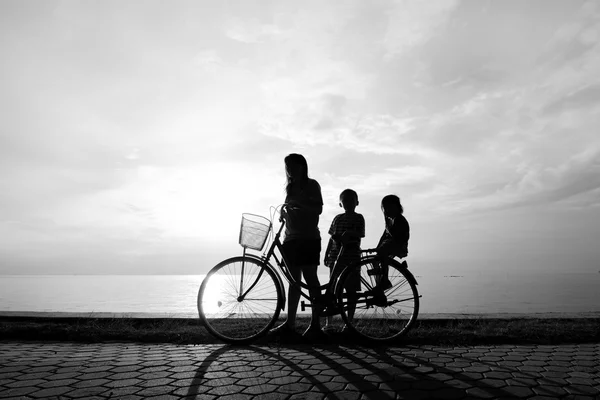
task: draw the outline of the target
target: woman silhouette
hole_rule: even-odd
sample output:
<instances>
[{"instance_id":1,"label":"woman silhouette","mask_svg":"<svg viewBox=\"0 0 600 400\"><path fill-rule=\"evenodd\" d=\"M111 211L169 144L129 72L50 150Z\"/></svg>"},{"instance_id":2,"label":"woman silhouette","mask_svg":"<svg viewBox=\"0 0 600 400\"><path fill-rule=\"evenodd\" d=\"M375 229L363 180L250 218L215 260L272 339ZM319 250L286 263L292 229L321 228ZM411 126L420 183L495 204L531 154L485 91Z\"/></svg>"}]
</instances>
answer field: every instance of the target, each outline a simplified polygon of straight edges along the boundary
<instances>
[{"instance_id":1,"label":"woman silhouette","mask_svg":"<svg viewBox=\"0 0 600 400\"><path fill-rule=\"evenodd\" d=\"M286 223L283 244L283 248L290 272L296 281L300 281L302 275L309 287L309 292L313 305L310 325L302 336L310 338L318 338L325 335L321 329L319 317L320 313L319 307L314 306L316 300L320 295L320 285L317 274L317 268L320 262L321 239L318 227L319 216L322 212L323 202L320 185L316 180L309 178L307 161L301 154L290 154L284 158L287 181L285 202L287 206L281 214ZM294 334L295 330L297 309L300 298L300 290L292 284L288 290L288 309L286 322L271 331L276 334Z\"/></svg>"}]
</instances>

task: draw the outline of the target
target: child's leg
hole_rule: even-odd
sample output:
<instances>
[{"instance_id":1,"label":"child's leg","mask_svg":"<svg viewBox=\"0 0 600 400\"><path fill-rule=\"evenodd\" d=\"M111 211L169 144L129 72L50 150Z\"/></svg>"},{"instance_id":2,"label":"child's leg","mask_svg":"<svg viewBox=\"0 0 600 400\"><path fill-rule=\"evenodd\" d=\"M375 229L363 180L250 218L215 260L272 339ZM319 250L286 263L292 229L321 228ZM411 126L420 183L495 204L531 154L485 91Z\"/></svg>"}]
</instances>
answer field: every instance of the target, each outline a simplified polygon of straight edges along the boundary
<instances>
[{"instance_id":1,"label":"child's leg","mask_svg":"<svg viewBox=\"0 0 600 400\"><path fill-rule=\"evenodd\" d=\"M381 274L376 281L376 286L384 290L389 289L392 285L389 279L389 271L388 258L391 257L391 248L392 244L388 242L385 242L377 249L377 253L380 257L381 261L380 262Z\"/></svg>"},{"instance_id":2,"label":"child's leg","mask_svg":"<svg viewBox=\"0 0 600 400\"><path fill-rule=\"evenodd\" d=\"M357 302L357 293L360 289L360 280L358 272L354 272L350 275L353 276L349 280L346 289L348 296L348 309L347 314L350 321L354 318Z\"/></svg>"},{"instance_id":3,"label":"child's leg","mask_svg":"<svg viewBox=\"0 0 600 400\"><path fill-rule=\"evenodd\" d=\"M334 316L330 315L326 317L326 323L325 327L331 326L333 321L333 317ZM331 285L333 278L334 273L334 269L333 266L329 266L330 273L329 276L329 281L330 285Z\"/></svg>"},{"instance_id":4,"label":"child's leg","mask_svg":"<svg viewBox=\"0 0 600 400\"><path fill-rule=\"evenodd\" d=\"M346 282L345 288L347 296L347 311L348 321L351 322L354 318L357 302L357 294L360 290L360 276L359 271L353 271L349 276ZM345 324L343 331L346 331L347 327Z\"/></svg>"}]
</instances>

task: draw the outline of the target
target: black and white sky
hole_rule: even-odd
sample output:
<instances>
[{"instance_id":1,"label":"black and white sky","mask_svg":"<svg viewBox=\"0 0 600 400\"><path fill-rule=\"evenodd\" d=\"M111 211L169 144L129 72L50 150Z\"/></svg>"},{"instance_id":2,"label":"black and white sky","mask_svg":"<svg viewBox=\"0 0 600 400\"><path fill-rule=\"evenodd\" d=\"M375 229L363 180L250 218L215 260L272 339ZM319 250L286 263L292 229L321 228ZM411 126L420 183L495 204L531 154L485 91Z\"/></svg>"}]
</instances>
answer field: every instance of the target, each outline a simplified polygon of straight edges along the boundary
<instances>
[{"instance_id":1,"label":"black and white sky","mask_svg":"<svg viewBox=\"0 0 600 400\"><path fill-rule=\"evenodd\" d=\"M448 272L505 270L591 272L600 270L600 134L600 1L531 0L449 1L110 1L3 0L0 9L0 274L104 273L203 274L219 260L242 252L237 243L241 212L269 215L269 207L283 203L285 177L282 158L293 151L306 155L310 175L321 183L325 204L320 226L324 241L333 216L339 212L338 195L345 187L357 190L368 230L362 246L374 246L384 227L379 202L386 193L399 194L412 229L410 257L415 270Z\"/></svg>"}]
</instances>

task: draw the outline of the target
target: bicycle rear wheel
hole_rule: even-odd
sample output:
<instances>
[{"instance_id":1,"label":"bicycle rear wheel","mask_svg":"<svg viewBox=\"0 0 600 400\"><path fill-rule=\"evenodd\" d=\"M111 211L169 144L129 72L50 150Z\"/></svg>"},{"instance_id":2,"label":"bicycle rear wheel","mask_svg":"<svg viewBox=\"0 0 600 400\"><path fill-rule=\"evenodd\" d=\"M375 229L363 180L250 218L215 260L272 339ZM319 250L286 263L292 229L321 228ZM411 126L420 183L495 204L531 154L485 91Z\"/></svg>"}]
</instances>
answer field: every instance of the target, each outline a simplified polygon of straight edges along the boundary
<instances>
[{"instance_id":1,"label":"bicycle rear wheel","mask_svg":"<svg viewBox=\"0 0 600 400\"><path fill-rule=\"evenodd\" d=\"M419 297L416 285L416 281L407 268L405 262L401 263L392 259L388 259L388 276L391 286L385 290L378 286L383 274L379 259L375 257L364 258L360 263L347 267L341 274L336 287L336 299L340 308L342 318L351 331L369 340L379 342L387 342L395 340L408 332L416 320L419 309Z\"/></svg>"},{"instance_id":2,"label":"bicycle rear wheel","mask_svg":"<svg viewBox=\"0 0 600 400\"><path fill-rule=\"evenodd\" d=\"M257 259L245 257L234 257L220 263L211 270L201 284L198 295L198 309L200 318L207 330L216 337L226 342L240 344L247 343L267 333L278 318L283 300L283 289L272 268Z\"/></svg>"}]
</instances>

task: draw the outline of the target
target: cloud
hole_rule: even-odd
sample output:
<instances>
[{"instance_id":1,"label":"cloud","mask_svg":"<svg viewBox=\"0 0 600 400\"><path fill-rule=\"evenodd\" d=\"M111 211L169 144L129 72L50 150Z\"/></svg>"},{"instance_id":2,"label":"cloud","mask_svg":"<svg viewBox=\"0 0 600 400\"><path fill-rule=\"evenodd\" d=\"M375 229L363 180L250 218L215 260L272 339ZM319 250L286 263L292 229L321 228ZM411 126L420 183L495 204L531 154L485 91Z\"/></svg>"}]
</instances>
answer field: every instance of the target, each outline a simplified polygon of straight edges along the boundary
<instances>
[{"instance_id":1,"label":"cloud","mask_svg":"<svg viewBox=\"0 0 600 400\"><path fill-rule=\"evenodd\" d=\"M205 71L213 73L218 71L223 68L224 62L215 49L206 49L197 53L193 60L193 64Z\"/></svg>"},{"instance_id":2,"label":"cloud","mask_svg":"<svg viewBox=\"0 0 600 400\"><path fill-rule=\"evenodd\" d=\"M226 23L225 30L226 36L234 40L247 44L255 44L269 39L282 33L282 32L278 26L273 24L265 24L254 18L248 18L230 17Z\"/></svg>"},{"instance_id":3,"label":"cloud","mask_svg":"<svg viewBox=\"0 0 600 400\"><path fill-rule=\"evenodd\" d=\"M422 2L415 0L401 0L397 1L393 1L388 13L387 30L383 39L385 47L387 51L386 57L389 58L401 55L414 47L425 43L444 28L444 25L450 17L452 12L458 4L458 1L450 0L437 0Z\"/></svg>"},{"instance_id":4,"label":"cloud","mask_svg":"<svg viewBox=\"0 0 600 400\"><path fill-rule=\"evenodd\" d=\"M559 113L576 108L591 107L597 106L600 102L600 83L595 83L569 94L562 98L554 101L544 106L541 113L548 115Z\"/></svg>"}]
</instances>

